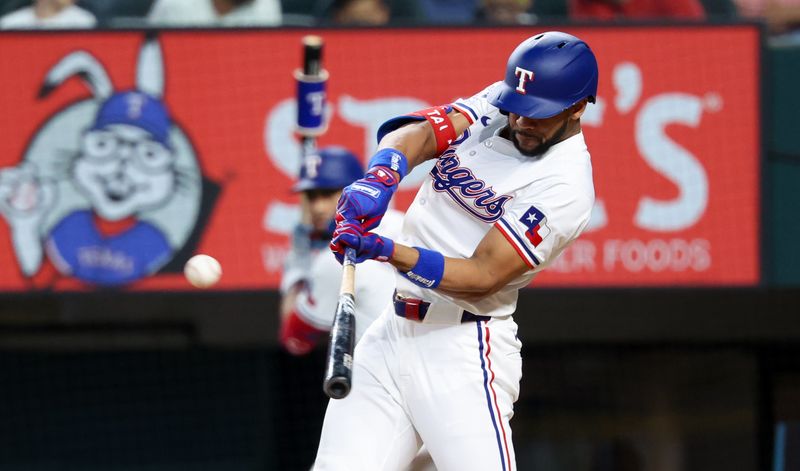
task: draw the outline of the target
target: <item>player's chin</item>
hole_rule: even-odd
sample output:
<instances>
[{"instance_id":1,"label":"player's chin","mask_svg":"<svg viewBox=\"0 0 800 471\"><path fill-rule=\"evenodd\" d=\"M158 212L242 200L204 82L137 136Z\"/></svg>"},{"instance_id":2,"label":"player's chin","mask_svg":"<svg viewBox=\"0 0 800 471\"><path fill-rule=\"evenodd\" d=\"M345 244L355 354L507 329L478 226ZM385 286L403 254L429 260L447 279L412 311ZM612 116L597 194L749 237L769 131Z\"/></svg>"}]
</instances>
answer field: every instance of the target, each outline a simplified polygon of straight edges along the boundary
<instances>
[{"instance_id":1,"label":"player's chin","mask_svg":"<svg viewBox=\"0 0 800 471\"><path fill-rule=\"evenodd\" d=\"M518 141L514 141L514 144L517 150L522 154L529 157L538 156L543 145L538 141L534 144L530 145L526 145Z\"/></svg>"},{"instance_id":2,"label":"player's chin","mask_svg":"<svg viewBox=\"0 0 800 471\"><path fill-rule=\"evenodd\" d=\"M512 137L512 141L518 151L524 155L529 156L535 156L539 154L544 143L542 139L537 136L531 136L515 132Z\"/></svg>"}]
</instances>

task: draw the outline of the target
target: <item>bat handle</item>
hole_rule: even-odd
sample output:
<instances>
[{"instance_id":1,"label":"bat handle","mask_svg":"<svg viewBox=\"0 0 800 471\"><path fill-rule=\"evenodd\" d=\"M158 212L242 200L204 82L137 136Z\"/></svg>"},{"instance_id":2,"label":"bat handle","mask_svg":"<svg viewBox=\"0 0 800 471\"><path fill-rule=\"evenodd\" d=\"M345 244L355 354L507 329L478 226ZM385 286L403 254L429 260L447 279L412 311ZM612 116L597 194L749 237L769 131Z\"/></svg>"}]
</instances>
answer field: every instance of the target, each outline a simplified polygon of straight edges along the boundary
<instances>
[{"instance_id":1,"label":"bat handle","mask_svg":"<svg viewBox=\"0 0 800 471\"><path fill-rule=\"evenodd\" d=\"M356 252L354 248L346 247L345 250L343 265L343 272L340 290L340 294L344 294L347 293L354 296L355 290L355 266Z\"/></svg>"},{"instance_id":2,"label":"bat handle","mask_svg":"<svg viewBox=\"0 0 800 471\"><path fill-rule=\"evenodd\" d=\"M344 265L355 265L356 255L356 251L354 248L348 247L346 249L345 247L344 262L343 266Z\"/></svg>"}]
</instances>

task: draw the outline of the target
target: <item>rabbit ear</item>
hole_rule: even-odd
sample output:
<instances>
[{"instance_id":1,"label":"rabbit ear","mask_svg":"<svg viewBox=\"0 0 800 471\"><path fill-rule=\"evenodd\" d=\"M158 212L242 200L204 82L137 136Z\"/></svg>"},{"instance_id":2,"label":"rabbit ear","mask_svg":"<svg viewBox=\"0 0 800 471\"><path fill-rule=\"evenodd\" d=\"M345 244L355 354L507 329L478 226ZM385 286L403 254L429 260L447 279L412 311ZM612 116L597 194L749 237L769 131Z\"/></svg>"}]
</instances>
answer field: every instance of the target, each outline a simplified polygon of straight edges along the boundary
<instances>
[{"instance_id":1,"label":"rabbit ear","mask_svg":"<svg viewBox=\"0 0 800 471\"><path fill-rule=\"evenodd\" d=\"M162 98L164 93L165 84L164 75L164 69L162 51L157 37L153 34L148 36L140 49L137 65L136 82L137 89L150 95L157 98Z\"/></svg>"},{"instance_id":2,"label":"rabbit ear","mask_svg":"<svg viewBox=\"0 0 800 471\"><path fill-rule=\"evenodd\" d=\"M113 87L110 79L103 65L89 53L84 51L75 51L65 56L48 71L38 93L39 98L44 98L65 81L75 75L80 77L97 99L107 99L113 92Z\"/></svg>"}]
</instances>

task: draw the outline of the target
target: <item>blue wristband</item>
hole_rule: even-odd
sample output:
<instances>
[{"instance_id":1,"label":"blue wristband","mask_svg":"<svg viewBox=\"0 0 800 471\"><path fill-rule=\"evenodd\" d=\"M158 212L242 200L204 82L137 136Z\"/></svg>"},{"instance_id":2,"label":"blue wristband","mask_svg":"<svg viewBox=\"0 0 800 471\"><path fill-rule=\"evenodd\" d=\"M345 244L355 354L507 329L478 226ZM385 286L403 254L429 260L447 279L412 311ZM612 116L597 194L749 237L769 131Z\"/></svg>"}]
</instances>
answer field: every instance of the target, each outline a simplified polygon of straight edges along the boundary
<instances>
[{"instance_id":1,"label":"blue wristband","mask_svg":"<svg viewBox=\"0 0 800 471\"><path fill-rule=\"evenodd\" d=\"M417 247L413 247L419 251L419 257L417 262L413 268L407 272L401 274L415 284L424 288L434 289L439 285L444 273L444 256L439 252Z\"/></svg>"},{"instance_id":2,"label":"blue wristband","mask_svg":"<svg viewBox=\"0 0 800 471\"><path fill-rule=\"evenodd\" d=\"M408 171L408 164L407 157L401 152L395 149L389 148L385 148L377 151L370 160L367 168L370 169L376 166L384 166L398 173L401 179L405 177Z\"/></svg>"}]
</instances>

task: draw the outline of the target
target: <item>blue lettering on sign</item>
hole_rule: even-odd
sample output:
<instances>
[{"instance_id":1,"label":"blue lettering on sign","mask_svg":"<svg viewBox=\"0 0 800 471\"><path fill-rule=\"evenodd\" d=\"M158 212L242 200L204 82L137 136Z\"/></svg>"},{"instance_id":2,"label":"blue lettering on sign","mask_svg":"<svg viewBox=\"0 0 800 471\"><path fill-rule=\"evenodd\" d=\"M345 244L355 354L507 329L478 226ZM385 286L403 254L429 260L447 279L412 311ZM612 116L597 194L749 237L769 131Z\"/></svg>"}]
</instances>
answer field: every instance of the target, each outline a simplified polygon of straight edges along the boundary
<instances>
[{"instance_id":1,"label":"blue lettering on sign","mask_svg":"<svg viewBox=\"0 0 800 471\"><path fill-rule=\"evenodd\" d=\"M451 196L453 200L474 216L486 222L494 222L501 218L504 213L503 205L513 197L508 195L502 195L498 196L491 186L487 186L485 182L475 177L471 170L460 166L460 162L452 147L442 154L431 172L434 190L438 192L445 192Z\"/></svg>"}]
</instances>

